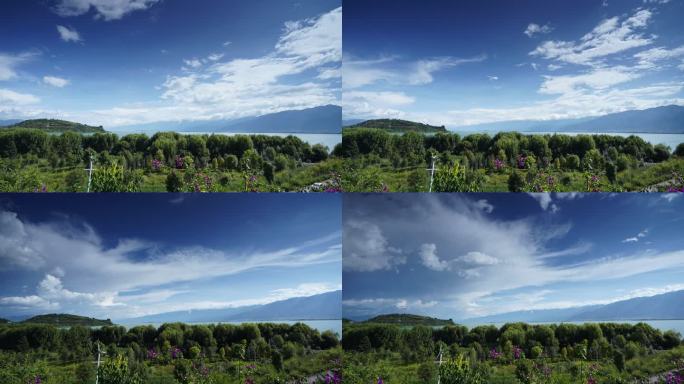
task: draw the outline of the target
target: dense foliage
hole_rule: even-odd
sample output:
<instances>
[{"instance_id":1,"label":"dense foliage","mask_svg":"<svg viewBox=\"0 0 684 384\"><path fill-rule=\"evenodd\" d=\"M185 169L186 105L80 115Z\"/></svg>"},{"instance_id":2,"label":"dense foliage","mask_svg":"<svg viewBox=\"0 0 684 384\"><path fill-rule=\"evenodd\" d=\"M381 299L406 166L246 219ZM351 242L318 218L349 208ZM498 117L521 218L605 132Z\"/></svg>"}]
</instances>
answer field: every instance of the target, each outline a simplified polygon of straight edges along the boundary
<instances>
[{"instance_id":1,"label":"dense foliage","mask_svg":"<svg viewBox=\"0 0 684 384\"><path fill-rule=\"evenodd\" d=\"M191 325L180 323L167 323L158 328L151 326L137 326L129 329L119 326L106 326L94 329L80 326L62 328L46 325L0 325L0 383L94 383L96 353L99 346L105 357L99 371L100 382L110 384L167 383L195 384L226 383L283 383L309 379L311 383L325 382L325 377L340 376L340 349L337 335L330 331L321 333L301 323L292 325L266 323L234 325L221 324L203 325Z\"/></svg>"},{"instance_id":2,"label":"dense foliage","mask_svg":"<svg viewBox=\"0 0 684 384\"><path fill-rule=\"evenodd\" d=\"M395 134L379 129L356 128L344 130L342 143L335 148L333 154L346 159L348 177L343 182L343 189L354 191L378 191L379 186L386 190L409 191L426 191L430 188L427 175L431 166L436 166L432 190L440 192L503 191L553 192L558 191L613 191L650 189L665 190L678 186L672 175L684 173L684 146L680 145L674 151L662 144L653 145L636 136L538 134L526 135L515 132L502 132L492 136L485 134L472 134L462 137L456 133L440 132L430 136L411 131L402 135Z\"/></svg>"},{"instance_id":3,"label":"dense foliage","mask_svg":"<svg viewBox=\"0 0 684 384\"><path fill-rule=\"evenodd\" d=\"M36 129L0 129L0 191L85 191L87 183L86 169L92 159L94 168L91 190L99 192L146 191L168 191L175 192L300 190L316 182L326 182L319 189L334 188L335 163L325 161L329 158L328 148L319 144L311 145L294 136L283 137L262 135L187 135L171 132L159 132L150 137L143 134L131 134L121 137L111 133L96 133L88 136L69 131L55 136Z\"/></svg>"},{"instance_id":4,"label":"dense foliage","mask_svg":"<svg viewBox=\"0 0 684 384\"><path fill-rule=\"evenodd\" d=\"M379 378L388 383L418 383L432 381L439 374L443 383L626 383L636 379L656 378L652 383L667 383L667 375L677 375L684 367L684 350L680 334L673 331L662 332L644 323L631 324L604 323L532 325L524 323L510 323L498 328L492 325L478 326L471 329L460 325L449 325L442 327L415 326L411 327L383 324L346 322L344 326L342 343L347 355L344 372L346 378L358 378L350 383L368 383Z\"/></svg>"}]
</instances>

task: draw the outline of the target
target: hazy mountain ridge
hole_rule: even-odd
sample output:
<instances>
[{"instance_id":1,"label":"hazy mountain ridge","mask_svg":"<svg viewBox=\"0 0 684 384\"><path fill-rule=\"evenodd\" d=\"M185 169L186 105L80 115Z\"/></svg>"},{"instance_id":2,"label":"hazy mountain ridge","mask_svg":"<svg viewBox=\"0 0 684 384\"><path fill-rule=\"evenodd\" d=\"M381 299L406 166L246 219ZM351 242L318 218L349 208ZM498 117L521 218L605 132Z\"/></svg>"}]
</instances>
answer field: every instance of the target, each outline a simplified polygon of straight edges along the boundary
<instances>
[{"instance_id":1,"label":"hazy mountain ridge","mask_svg":"<svg viewBox=\"0 0 684 384\"><path fill-rule=\"evenodd\" d=\"M684 106L674 105L665 106L641 110L636 110L607 114L602 116L573 119L564 119L544 121L527 120L498 122L456 127L449 127L450 131L466 132L491 131L551 132L585 132L590 133L594 132L605 133L673 133L680 134L684 133Z\"/></svg>"},{"instance_id":2,"label":"hazy mountain ridge","mask_svg":"<svg viewBox=\"0 0 684 384\"><path fill-rule=\"evenodd\" d=\"M0 125L4 129L19 128L36 129L48 132L59 133L70 131L81 133L95 133L99 132L101 133L105 132L102 126L93 126L69 121L54 119L31 119L4 126Z\"/></svg>"},{"instance_id":3,"label":"hazy mountain ridge","mask_svg":"<svg viewBox=\"0 0 684 384\"><path fill-rule=\"evenodd\" d=\"M497 323L521 321L526 322L552 322L575 321L613 321L632 320L636 321L643 320L675 320L684 319L684 290L646 297L641 297L619 301L610 304L585 306L562 309L552 309L529 311L518 311L477 318L467 319L466 323Z\"/></svg>"},{"instance_id":4,"label":"hazy mountain ridge","mask_svg":"<svg viewBox=\"0 0 684 384\"><path fill-rule=\"evenodd\" d=\"M213 120L179 121L158 122L117 127L113 130L119 132L143 132L166 131L191 132L222 132L245 133L282 133L337 134L341 133L342 110L340 106L331 105L316 107L298 110L289 110L258 116L227 120L223 119Z\"/></svg>"},{"instance_id":5,"label":"hazy mountain ridge","mask_svg":"<svg viewBox=\"0 0 684 384\"><path fill-rule=\"evenodd\" d=\"M311 296L292 298L262 305L256 305L233 308L180 311L163 313L135 318L123 319L119 322L126 323L153 323L174 322L178 321L191 323L196 322L271 321L318 320L341 319L341 311L342 291L339 290Z\"/></svg>"}]
</instances>

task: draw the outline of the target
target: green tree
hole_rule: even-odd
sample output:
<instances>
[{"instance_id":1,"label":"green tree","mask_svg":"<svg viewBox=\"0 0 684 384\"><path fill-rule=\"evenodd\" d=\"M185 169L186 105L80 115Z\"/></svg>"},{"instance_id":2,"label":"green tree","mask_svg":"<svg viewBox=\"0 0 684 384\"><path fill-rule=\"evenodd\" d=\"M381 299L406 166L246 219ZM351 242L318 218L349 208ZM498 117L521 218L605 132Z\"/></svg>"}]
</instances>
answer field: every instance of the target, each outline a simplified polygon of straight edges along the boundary
<instances>
[{"instance_id":1,"label":"green tree","mask_svg":"<svg viewBox=\"0 0 684 384\"><path fill-rule=\"evenodd\" d=\"M525 181L522 175L519 171L515 170L509 175L508 182L508 188L509 192L522 192L525 187Z\"/></svg>"},{"instance_id":2,"label":"green tree","mask_svg":"<svg viewBox=\"0 0 684 384\"><path fill-rule=\"evenodd\" d=\"M142 381L138 375L129 372L128 359L122 356L119 356L115 358L107 358L99 368L98 373L99 383L104 384L142 384Z\"/></svg>"}]
</instances>

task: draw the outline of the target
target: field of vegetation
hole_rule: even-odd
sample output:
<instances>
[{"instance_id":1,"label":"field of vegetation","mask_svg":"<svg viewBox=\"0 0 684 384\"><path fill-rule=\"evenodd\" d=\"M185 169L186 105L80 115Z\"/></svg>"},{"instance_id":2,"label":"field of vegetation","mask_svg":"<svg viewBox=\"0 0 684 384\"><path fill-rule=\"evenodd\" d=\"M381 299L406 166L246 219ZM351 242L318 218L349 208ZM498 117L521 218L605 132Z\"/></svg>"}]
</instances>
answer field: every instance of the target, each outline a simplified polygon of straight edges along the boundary
<instances>
[{"instance_id":1,"label":"field of vegetation","mask_svg":"<svg viewBox=\"0 0 684 384\"><path fill-rule=\"evenodd\" d=\"M511 191L517 192L612 191L684 191L684 142L673 150L662 144L653 145L636 136L589 135L535 134L527 135L514 132L504 132L491 136L487 134L473 134L462 137L458 134L439 132L433 135L426 135L416 132L394 134L381 129L367 128L348 128L343 131L343 142L335 148L334 155L345 159L342 186L344 191L375 192L384 191L403 192L420 192L429 190L429 172L434 158L435 170L432 190L438 192L488 192Z\"/></svg>"},{"instance_id":2,"label":"field of vegetation","mask_svg":"<svg viewBox=\"0 0 684 384\"><path fill-rule=\"evenodd\" d=\"M301 323L291 325L266 323L234 325L191 325L180 323L169 323L157 328L150 326L137 326L127 330L120 326L105 326L98 328L79 326L59 328L50 325L14 324L0 326L0 384L94 384L97 373L99 384L210 384L341 383L341 352L337 335L330 331L321 333ZM98 346L102 353L99 371L96 365Z\"/></svg>"},{"instance_id":3,"label":"field of vegetation","mask_svg":"<svg viewBox=\"0 0 684 384\"><path fill-rule=\"evenodd\" d=\"M342 166L341 160L329 159L329 149L321 144L311 145L294 136L283 137L262 135L184 135L172 132L159 132L150 137L143 134L131 134L121 137L111 133L95 133L87 136L69 130L60 134L50 134L41 129L9 128L0 130L0 192L83 192L87 191L88 169L92 158L94 171L90 190L94 192L151 192L300 191L335 191L339 189L339 171Z\"/></svg>"},{"instance_id":4,"label":"field of vegetation","mask_svg":"<svg viewBox=\"0 0 684 384\"><path fill-rule=\"evenodd\" d=\"M644 324L589 323L582 325L563 324L555 325L531 325L523 323L511 323L498 328L494 326L478 326L472 329L459 325L436 327L419 326L407 327L385 324L344 322L342 343L345 351L344 366L344 382L355 384L383 383L400 384L437 383L438 376L440 384L612 384L625 383L680 384L684 378L684 348L680 334L673 331L662 332Z\"/></svg>"}]
</instances>

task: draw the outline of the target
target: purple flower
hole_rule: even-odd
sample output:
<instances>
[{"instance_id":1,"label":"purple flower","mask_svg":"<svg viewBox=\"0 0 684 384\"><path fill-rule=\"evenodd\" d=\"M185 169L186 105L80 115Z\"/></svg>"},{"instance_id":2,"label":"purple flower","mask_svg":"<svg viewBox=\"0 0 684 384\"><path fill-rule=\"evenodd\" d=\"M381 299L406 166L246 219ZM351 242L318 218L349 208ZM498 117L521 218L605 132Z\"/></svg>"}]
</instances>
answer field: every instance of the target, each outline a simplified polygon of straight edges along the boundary
<instances>
[{"instance_id":1,"label":"purple flower","mask_svg":"<svg viewBox=\"0 0 684 384\"><path fill-rule=\"evenodd\" d=\"M183 169L184 167L184 161L183 157L177 155L175 158L175 165L177 169Z\"/></svg>"},{"instance_id":2,"label":"purple flower","mask_svg":"<svg viewBox=\"0 0 684 384\"><path fill-rule=\"evenodd\" d=\"M160 170L162 166L162 162L160 160L154 159L152 161L152 168L155 172L156 171Z\"/></svg>"},{"instance_id":3,"label":"purple flower","mask_svg":"<svg viewBox=\"0 0 684 384\"><path fill-rule=\"evenodd\" d=\"M518 168L523 169L525 168L526 164L526 158L525 156L519 155L517 158L517 162Z\"/></svg>"},{"instance_id":4,"label":"purple flower","mask_svg":"<svg viewBox=\"0 0 684 384\"><path fill-rule=\"evenodd\" d=\"M515 359L520 359L522 356L522 349L518 348L520 347L515 346L513 349L513 355Z\"/></svg>"},{"instance_id":5,"label":"purple flower","mask_svg":"<svg viewBox=\"0 0 684 384\"><path fill-rule=\"evenodd\" d=\"M147 352L147 357L149 360L153 360L157 358L158 357L158 353L153 349L149 349Z\"/></svg>"},{"instance_id":6,"label":"purple flower","mask_svg":"<svg viewBox=\"0 0 684 384\"><path fill-rule=\"evenodd\" d=\"M493 350L490 350L489 355L490 359L495 360L501 357L502 355L503 354L499 352L495 349L491 349Z\"/></svg>"},{"instance_id":7,"label":"purple flower","mask_svg":"<svg viewBox=\"0 0 684 384\"><path fill-rule=\"evenodd\" d=\"M494 160L494 165L496 170L500 170L504 168L505 167L505 163L501 160L497 158L497 159Z\"/></svg>"},{"instance_id":8,"label":"purple flower","mask_svg":"<svg viewBox=\"0 0 684 384\"><path fill-rule=\"evenodd\" d=\"M382 378L380 377L379 376L377 383L378 384L384 384L384 382Z\"/></svg>"},{"instance_id":9,"label":"purple flower","mask_svg":"<svg viewBox=\"0 0 684 384\"><path fill-rule=\"evenodd\" d=\"M42 382L41 378L39 377L41 376L35 376L34 384L41 384Z\"/></svg>"}]
</instances>

